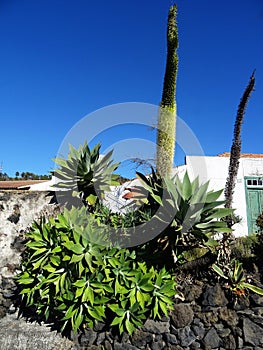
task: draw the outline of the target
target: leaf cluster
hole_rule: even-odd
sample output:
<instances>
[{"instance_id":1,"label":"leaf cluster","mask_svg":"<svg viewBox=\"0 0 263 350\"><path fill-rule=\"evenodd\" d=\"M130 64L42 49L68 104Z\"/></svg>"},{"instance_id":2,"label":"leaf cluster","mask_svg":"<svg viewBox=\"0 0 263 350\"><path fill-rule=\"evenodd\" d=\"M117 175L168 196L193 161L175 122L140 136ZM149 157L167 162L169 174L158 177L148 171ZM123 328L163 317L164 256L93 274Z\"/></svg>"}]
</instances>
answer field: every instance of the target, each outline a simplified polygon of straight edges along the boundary
<instances>
[{"instance_id":1,"label":"leaf cluster","mask_svg":"<svg viewBox=\"0 0 263 350\"><path fill-rule=\"evenodd\" d=\"M225 280L227 284L226 285L233 293L239 296L244 294L246 290L251 290L251 291L260 295L263 295L263 289L257 286L250 283L248 283L246 275L243 268L242 263L235 259L232 262L231 267L229 268L227 273L224 273L222 269L216 264L212 264L212 269L223 279Z\"/></svg>"},{"instance_id":2,"label":"leaf cluster","mask_svg":"<svg viewBox=\"0 0 263 350\"><path fill-rule=\"evenodd\" d=\"M113 247L106 243L104 233L104 225L100 226L91 214L87 217L84 206L80 209L74 208L70 210L65 209L63 213L58 215L57 219L52 218L47 221L43 218L40 222L34 222L31 229L27 234L26 252L22 264L22 271L17 277L17 281L21 288L21 294L24 301L28 306L35 306L38 313L47 320L56 320L60 325L62 331L77 331L86 327L92 327L99 321L118 327L120 334L125 330L132 334L134 329L142 324L146 317L158 318L167 315L173 304L173 298L177 293L173 278L164 268L158 271L154 267L149 268L143 261L138 260L135 251Z\"/></svg>"},{"instance_id":3,"label":"leaf cluster","mask_svg":"<svg viewBox=\"0 0 263 350\"><path fill-rule=\"evenodd\" d=\"M177 262L182 253L186 250L196 247L205 247L213 250L218 243L214 238L217 233L231 231L222 219L232 213L232 209L222 207L225 201L219 199L223 191L208 191L209 182L200 185L198 177L194 181L190 181L187 171L182 180L177 176L173 178L160 178L153 172L152 177L147 177L140 173L136 173L143 186L143 192L147 191L148 195L144 200L145 204L141 210L150 210L154 218L165 227L155 239L148 245L154 247L156 252L165 251L165 256L168 253L173 256L174 262Z\"/></svg>"},{"instance_id":4,"label":"leaf cluster","mask_svg":"<svg viewBox=\"0 0 263 350\"><path fill-rule=\"evenodd\" d=\"M94 205L98 199L102 199L104 191L109 191L109 186L119 184L116 180L117 180L119 176L112 173L117 169L119 164L113 163L112 156L113 150L104 155L100 155L101 143L96 145L91 150L85 141L84 145L80 145L78 149L74 148L71 144L69 147L69 153L67 159L57 157L53 161L59 166L56 170L54 175L57 181L54 187L58 190L62 190L59 195L65 198L69 198L73 195L79 197L86 205Z\"/></svg>"}]
</instances>

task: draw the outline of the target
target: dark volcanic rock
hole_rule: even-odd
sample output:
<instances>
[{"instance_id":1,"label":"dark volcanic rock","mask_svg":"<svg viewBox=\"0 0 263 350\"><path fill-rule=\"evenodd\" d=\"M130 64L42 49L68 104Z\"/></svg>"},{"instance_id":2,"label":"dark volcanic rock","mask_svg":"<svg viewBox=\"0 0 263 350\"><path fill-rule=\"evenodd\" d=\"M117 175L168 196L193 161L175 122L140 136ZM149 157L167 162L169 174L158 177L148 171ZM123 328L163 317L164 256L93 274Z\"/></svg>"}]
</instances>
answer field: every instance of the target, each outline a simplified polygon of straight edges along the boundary
<instances>
[{"instance_id":1,"label":"dark volcanic rock","mask_svg":"<svg viewBox=\"0 0 263 350\"><path fill-rule=\"evenodd\" d=\"M215 328L211 328L207 333L204 338L203 341L206 347L210 347L211 349L215 349L219 348L221 344L221 340L216 331Z\"/></svg>"},{"instance_id":2,"label":"dark volcanic rock","mask_svg":"<svg viewBox=\"0 0 263 350\"><path fill-rule=\"evenodd\" d=\"M136 329L133 334L131 339L131 343L135 346L137 347L146 348L146 345L151 343L153 339L153 335L152 333L141 331L143 330Z\"/></svg>"},{"instance_id":3,"label":"dark volcanic rock","mask_svg":"<svg viewBox=\"0 0 263 350\"><path fill-rule=\"evenodd\" d=\"M202 305L205 306L210 306L214 307L225 306L228 304L228 301L220 285L220 284L217 283L215 286L211 286L207 285L204 290L204 292L202 296Z\"/></svg>"},{"instance_id":4,"label":"dark volcanic rock","mask_svg":"<svg viewBox=\"0 0 263 350\"><path fill-rule=\"evenodd\" d=\"M263 345L263 328L253 322L248 318L245 318L243 321L243 330L245 342L246 342L249 344L256 346Z\"/></svg>"},{"instance_id":5,"label":"dark volcanic rock","mask_svg":"<svg viewBox=\"0 0 263 350\"><path fill-rule=\"evenodd\" d=\"M179 329L177 331L177 335L179 342L179 344L183 347L187 347L191 345L197 338L197 337L194 332L193 332L189 326L185 326L187 327Z\"/></svg>"},{"instance_id":6,"label":"dark volcanic rock","mask_svg":"<svg viewBox=\"0 0 263 350\"><path fill-rule=\"evenodd\" d=\"M145 323L143 327L143 331L144 331L156 334L166 333L169 332L169 322L166 322L156 321L148 319Z\"/></svg>"},{"instance_id":7,"label":"dark volcanic rock","mask_svg":"<svg viewBox=\"0 0 263 350\"><path fill-rule=\"evenodd\" d=\"M171 313L171 320L173 325L177 328L182 328L192 323L193 322L194 314L192 309L190 305L189 304L185 304L181 303L174 306L174 310Z\"/></svg>"}]
</instances>

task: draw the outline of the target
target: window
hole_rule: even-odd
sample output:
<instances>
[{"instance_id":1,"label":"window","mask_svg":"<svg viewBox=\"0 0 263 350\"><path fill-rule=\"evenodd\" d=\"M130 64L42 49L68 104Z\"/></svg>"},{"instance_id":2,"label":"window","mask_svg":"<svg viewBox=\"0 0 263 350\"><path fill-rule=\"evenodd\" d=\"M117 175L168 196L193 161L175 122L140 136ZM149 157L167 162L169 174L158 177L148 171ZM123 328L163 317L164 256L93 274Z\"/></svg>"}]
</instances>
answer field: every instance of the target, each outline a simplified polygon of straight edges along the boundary
<instances>
[{"instance_id":1,"label":"window","mask_svg":"<svg viewBox=\"0 0 263 350\"><path fill-rule=\"evenodd\" d=\"M247 179L246 182L247 186L250 187L263 187L263 180L260 178L256 179Z\"/></svg>"}]
</instances>

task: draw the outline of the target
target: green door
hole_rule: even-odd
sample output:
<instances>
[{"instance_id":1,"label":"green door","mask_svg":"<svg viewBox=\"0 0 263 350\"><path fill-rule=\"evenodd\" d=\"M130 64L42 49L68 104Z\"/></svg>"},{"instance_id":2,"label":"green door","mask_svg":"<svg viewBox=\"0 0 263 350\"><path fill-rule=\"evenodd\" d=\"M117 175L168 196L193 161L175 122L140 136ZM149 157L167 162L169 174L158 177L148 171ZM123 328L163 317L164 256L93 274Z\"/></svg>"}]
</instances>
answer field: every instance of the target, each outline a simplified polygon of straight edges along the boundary
<instances>
[{"instance_id":1,"label":"green door","mask_svg":"<svg viewBox=\"0 0 263 350\"><path fill-rule=\"evenodd\" d=\"M262 186L253 186L252 182L251 186L247 186L246 191L247 189L247 212L248 226L249 234L254 233L259 229L257 225L256 226L256 221L258 217L258 215L262 213L263 207L263 190Z\"/></svg>"}]
</instances>

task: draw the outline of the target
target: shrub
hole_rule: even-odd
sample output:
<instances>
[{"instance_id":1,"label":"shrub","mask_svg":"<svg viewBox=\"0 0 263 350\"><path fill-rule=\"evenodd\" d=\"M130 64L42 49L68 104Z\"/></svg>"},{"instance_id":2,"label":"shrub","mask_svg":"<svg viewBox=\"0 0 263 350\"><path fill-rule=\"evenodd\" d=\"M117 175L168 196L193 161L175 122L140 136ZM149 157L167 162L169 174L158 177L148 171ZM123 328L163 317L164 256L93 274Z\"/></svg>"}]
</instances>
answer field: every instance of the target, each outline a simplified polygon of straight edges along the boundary
<instances>
[{"instance_id":1,"label":"shrub","mask_svg":"<svg viewBox=\"0 0 263 350\"><path fill-rule=\"evenodd\" d=\"M70 211L66 209L55 219L51 218L47 222L44 218L39 222L34 222L31 229L27 234L27 247L22 263L22 271L17 277L18 284L22 287L21 293L24 301L28 306L34 306L37 312L47 320L57 321L62 331L68 331L72 329L75 333L86 326L93 327L97 321L104 321L113 326L118 326L120 334L125 330L131 334L136 327L142 324L146 317L159 318L167 314L173 303L173 298L176 294L175 283L172 277L164 268L159 271L152 267L148 268L144 262L138 260L135 251L111 247L107 239L107 226L98 223L94 215L86 215L86 210L83 206L80 210L73 207Z\"/></svg>"},{"instance_id":2,"label":"shrub","mask_svg":"<svg viewBox=\"0 0 263 350\"><path fill-rule=\"evenodd\" d=\"M112 155L113 151L108 152L106 155L100 155L101 144L97 144L91 151L86 142L84 145L80 145L78 149L71 146L67 159L57 157L54 160L59 167L55 172L55 177L58 182L54 185L55 189L62 190L57 192L60 201L64 202L68 202L69 199L72 200L72 196L78 197L85 205L92 206L100 199L103 197L104 191L109 190L109 186L113 184L119 184L116 180L120 177L112 173L117 169L118 165L117 163L113 164Z\"/></svg>"},{"instance_id":3,"label":"shrub","mask_svg":"<svg viewBox=\"0 0 263 350\"><path fill-rule=\"evenodd\" d=\"M148 256L159 256L159 261L167 262L173 265L182 260L185 251L203 247L213 250L218 243L214 238L215 234L222 232L230 232L232 231L222 219L231 214L234 210L227 208L222 208L224 201L219 200L222 191L208 191L208 182L200 185L198 178L191 182L187 173L181 181L178 176L171 179L167 178L163 179L157 176L153 171L152 177L146 178L143 174L137 173L137 175L141 181L144 188L142 192L148 191L148 197L143 199L145 203L141 210L150 211L152 216L155 220L155 224L164 227L155 238L148 243L146 249Z\"/></svg>"}]
</instances>

